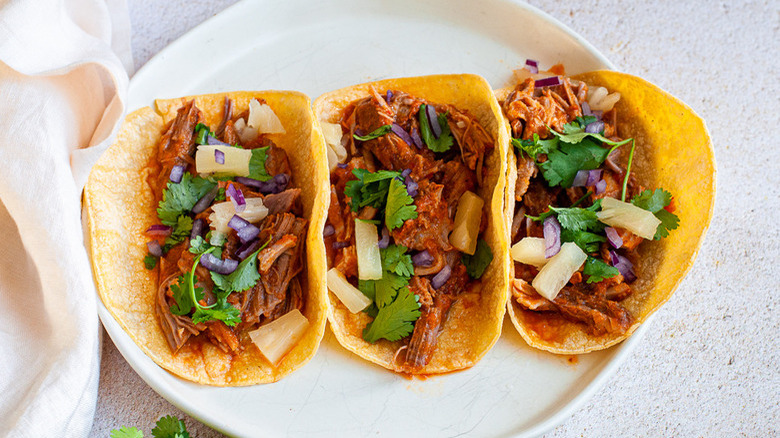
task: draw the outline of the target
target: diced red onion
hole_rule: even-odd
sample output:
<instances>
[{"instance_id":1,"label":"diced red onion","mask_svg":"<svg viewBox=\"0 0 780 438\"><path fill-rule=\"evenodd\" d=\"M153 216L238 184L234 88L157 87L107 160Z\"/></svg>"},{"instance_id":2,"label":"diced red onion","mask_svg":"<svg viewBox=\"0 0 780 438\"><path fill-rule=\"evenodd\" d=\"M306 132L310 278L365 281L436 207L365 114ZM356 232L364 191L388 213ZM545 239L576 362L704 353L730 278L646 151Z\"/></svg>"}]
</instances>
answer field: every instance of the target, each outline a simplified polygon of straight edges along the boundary
<instances>
[{"instance_id":1,"label":"diced red onion","mask_svg":"<svg viewBox=\"0 0 780 438\"><path fill-rule=\"evenodd\" d=\"M340 249L344 248L349 246L350 244L349 242L345 242L335 241L337 242L333 242L332 247L337 250Z\"/></svg>"},{"instance_id":2,"label":"diced red onion","mask_svg":"<svg viewBox=\"0 0 780 438\"><path fill-rule=\"evenodd\" d=\"M419 129L416 127L414 127L411 132L411 137L414 144L418 149L422 149L423 147L423 142L420 136Z\"/></svg>"},{"instance_id":3,"label":"diced red onion","mask_svg":"<svg viewBox=\"0 0 780 438\"><path fill-rule=\"evenodd\" d=\"M219 191L219 187L215 186L212 190L205 194L201 199L197 201L195 205L193 206L192 211L194 214L198 214L204 211L209 208L211 204L216 197Z\"/></svg>"},{"instance_id":4,"label":"diced red onion","mask_svg":"<svg viewBox=\"0 0 780 438\"><path fill-rule=\"evenodd\" d=\"M538 62L536 61L531 59L527 59L525 63L526 66L529 71L533 74L537 74L538 72Z\"/></svg>"},{"instance_id":5,"label":"diced red onion","mask_svg":"<svg viewBox=\"0 0 780 438\"><path fill-rule=\"evenodd\" d=\"M606 189L607 184L606 180L602 179L595 184L595 193L598 194L603 194Z\"/></svg>"},{"instance_id":6,"label":"diced red onion","mask_svg":"<svg viewBox=\"0 0 780 438\"><path fill-rule=\"evenodd\" d=\"M172 182L177 184L181 182L185 169L185 167L181 165L175 165L171 170L169 178L171 182Z\"/></svg>"},{"instance_id":7,"label":"diced red onion","mask_svg":"<svg viewBox=\"0 0 780 438\"><path fill-rule=\"evenodd\" d=\"M406 177L408 177L411 173L411 169L409 169L407 168L401 172L401 176L405 178Z\"/></svg>"},{"instance_id":8,"label":"diced red onion","mask_svg":"<svg viewBox=\"0 0 780 438\"><path fill-rule=\"evenodd\" d=\"M204 220L202 219L194 219L193 224L191 232L190 239L194 239L198 236L203 236L206 227L204 226L206 225Z\"/></svg>"},{"instance_id":9,"label":"diced red onion","mask_svg":"<svg viewBox=\"0 0 780 438\"><path fill-rule=\"evenodd\" d=\"M431 286L435 289L437 289L444 285L449 279L451 275L451 269L449 265L445 265L431 280Z\"/></svg>"},{"instance_id":10,"label":"diced red onion","mask_svg":"<svg viewBox=\"0 0 780 438\"><path fill-rule=\"evenodd\" d=\"M234 214L228 223L228 226L236 231L239 238L242 243L245 243L255 238L259 235L260 229L239 216Z\"/></svg>"},{"instance_id":11,"label":"diced red onion","mask_svg":"<svg viewBox=\"0 0 780 438\"><path fill-rule=\"evenodd\" d=\"M328 237L334 234L335 233L335 229L333 225L331 224L326 224L323 231L323 236L326 237Z\"/></svg>"},{"instance_id":12,"label":"diced red onion","mask_svg":"<svg viewBox=\"0 0 780 438\"><path fill-rule=\"evenodd\" d=\"M237 215L233 215L233 217L228 221L228 226L236 231L240 231L246 227L246 226L251 225L248 221L241 217Z\"/></svg>"},{"instance_id":13,"label":"diced red onion","mask_svg":"<svg viewBox=\"0 0 780 438\"><path fill-rule=\"evenodd\" d=\"M362 129L358 128L357 127L354 131L354 135L360 136L361 137L365 135L365 134Z\"/></svg>"},{"instance_id":14,"label":"diced red onion","mask_svg":"<svg viewBox=\"0 0 780 438\"><path fill-rule=\"evenodd\" d=\"M216 148L214 152L215 154L215 162L218 164L224 164L225 162L225 155L223 151L217 149Z\"/></svg>"},{"instance_id":15,"label":"diced red onion","mask_svg":"<svg viewBox=\"0 0 780 438\"><path fill-rule=\"evenodd\" d=\"M378 246L380 249L384 249L388 247L389 243L389 232L386 227L383 227L382 230L381 234L381 238L378 242Z\"/></svg>"},{"instance_id":16,"label":"diced red onion","mask_svg":"<svg viewBox=\"0 0 780 438\"><path fill-rule=\"evenodd\" d=\"M385 100L389 103L390 101L393 97L393 92L391 90L387 90L386 95L386 96Z\"/></svg>"},{"instance_id":17,"label":"diced red onion","mask_svg":"<svg viewBox=\"0 0 780 438\"><path fill-rule=\"evenodd\" d=\"M161 257L162 255L162 249L160 243L156 240L152 240L148 242L147 243L148 252L152 255L156 257Z\"/></svg>"},{"instance_id":18,"label":"diced red onion","mask_svg":"<svg viewBox=\"0 0 780 438\"><path fill-rule=\"evenodd\" d=\"M418 194L418 183L415 182L410 176L406 176L405 179L405 183L409 196L414 197Z\"/></svg>"},{"instance_id":19,"label":"diced red onion","mask_svg":"<svg viewBox=\"0 0 780 438\"><path fill-rule=\"evenodd\" d=\"M578 171L572 183L572 187L583 187L585 186L588 179L589 173L589 171L585 170L582 170Z\"/></svg>"},{"instance_id":20,"label":"diced red onion","mask_svg":"<svg viewBox=\"0 0 780 438\"><path fill-rule=\"evenodd\" d=\"M153 224L146 230L146 234L152 236L167 236L171 234L172 229L170 226L159 224Z\"/></svg>"},{"instance_id":21,"label":"diced red onion","mask_svg":"<svg viewBox=\"0 0 780 438\"><path fill-rule=\"evenodd\" d=\"M411 257L414 266L424 267L428 267L432 265L434 258L426 249L416 254Z\"/></svg>"},{"instance_id":22,"label":"diced red onion","mask_svg":"<svg viewBox=\"0 0 780 438\"><path fill-rule=\"evenodd\" d=\"M596 120L602 120L603 115L603 111L597 110L596 111L592 111L592 114L590 114L598 119Z\"/></svg>"},{"instance_id":23,"label":"diced red onion","mask_svg":"<svg viewBox=\"0 0 780 438\"><path fill-rule=\"evenodd\" d=\"M338 163L337 166L342 169L345 169L349 166L345 163Z\"/></svg>"},{"instance_id":24,"label":"diced red onion","mask_svg":"<svg viewBox=\"0 0 780 438\"><path fill-rule=\"evenodd\" d=\"M238 266L239 262L235 260L227 259L220 259L214 256L210 253L205 253L200 259L200 263L209 270L216 273L225 275L234 272Z\"/></svg>"},{"instance_id":25,"label":"diced red onion","mask_svg":"<svg viewBox=\"0 0 780 438\"><path fill-rule=\"evenodd\" d=\"M622 256L615 251L610 249L609 254L610 252L611 263L620 273L623 276L626 283L630 283L636 280L636 276L633 270L633 264L627 258Z\"/></svg>"},{"instance_id":26,"label":"diced red onion","mask_svg":"<svg viewBox=\"0 0 780 438\"><path fill-rule=\"evenodd\" d=\"M210 145L220 145L231 146L229 144L219 140L213 136L207 135L207 144ZM222 164L224 163L219 163Z\"/></svg>"},{"instance_id":27,"label":"diced red onion","mask_svg":"<svg viewBox=\"0 0 780 438\"><path fill-rule=\"evenodd\" d=\"M607 240L611 246L615 248L619 248L623 246L623 241L618 232L612 227L606 227L605 230Z\"/></svg>"},{"instance_id":28,"label":"diced red onion","mask_svg":"<svg viewBox=\"0 0 780 438\"><path fill-rule=\"evenodd\" d=\"M244 260L258 249L261 243L259 239L255 239L242 244L239 248L236 253L236 255L240 260Z\"/></svg>"},{"instance_id":29,"label":"diced red onion","mask_svg":"<svg viewBox=\"0 0 780 438\"><path fill-rule=\"evenodd\" d=\"M559 76L555 76L551 77L538 80L535 83L535 88L540 88L554 86L561 85L561 81Z\"/></svg>"},{"instance_id":30,"label":"diced red onion","mask_svg":"<svg viewBox=\"0 0 780 438\"><path fill-rule=\"evenodd\" d=\"M545 257L550 258L556 255L560 251L561 245L561 241L560 237L561 231L561 227L556 217L550 216L544 220L543 227L543 231L545 242Z\"/></svg>"},{"instance_id":31,"label":"diced red onion","mask_svg":"<svg viewBox=\"0 0 780 438\"><path fill-rule=\"evenodd\" d=\"M585 132L588 133L596 134L601 133L604 129L604 123L601 121L596 121L589 124L585 127Z\"/></svg>"},{"instance_id":32,"label":"diced red onion","mask_svg":"<svg viewBox=\"0 0 780 438\"><path fill-rule=\"evenodd\" d=\"M593 113L592 112L589 103L586 101L581 104L582 112L584 116L592 116Z\"/></svg>"},{"instance_id":33,"label":"diced red onion","mask_svg":"<svg viewBox=\"0 0 780 438\"><path fill-rule=\"evenodd\" d=\"M243 212L246 207L246 203L242 191L232 184L229 184L225 193L230 197L233 204L236 212Z\"/></svg>"},{"instance_id":34,"label":"diced red onion","mask_svg":"<svg viewBox=\"0 0 780 438\"><path fill-rule=\"evenodd\" d=\"M591 186L595 186L601 178L602 174L602 170L600 169L594 169L596 170L592 170L588 171L588 177L585 185L589 187Z\"/></svg>"},{"instance_id":35,"label":"diced red onion","mask_svg":"<svg viewBox=\"0 0 780 438\"><path fill-rule=\"evenodd\" d=\"M262 181L245 177L236 177L235 181L257 190L258 191L264 194L276 194L285 190L289 183L289 177L286 173L281 173L276 175L271 179L267 181Z\"/></svg>"},{"instance_id":36,"label":"diced red onion","mask_svg":"<svg viewBox=\"0 0 780 438\"><path fill-rule=\"evenodd\" d=\"M406 144L411 146L413 143L413 141L407 132L399 125L395 123L394 122L391 126L391 131L401 138Z\"/></svg>"},{"instance_id":37,"label":"diced red onion","mask_svg":"<svg viewBox=\"0 0 780 438\"><path fill-rule=\"evenodd\" d=\"M442 128L441 127L438 120L435 108L432 105L428 104L426 106L426 115L428 120L429 126L430 126L435 138L437 139L440 137Z\"/></svg>"}]
</instances>

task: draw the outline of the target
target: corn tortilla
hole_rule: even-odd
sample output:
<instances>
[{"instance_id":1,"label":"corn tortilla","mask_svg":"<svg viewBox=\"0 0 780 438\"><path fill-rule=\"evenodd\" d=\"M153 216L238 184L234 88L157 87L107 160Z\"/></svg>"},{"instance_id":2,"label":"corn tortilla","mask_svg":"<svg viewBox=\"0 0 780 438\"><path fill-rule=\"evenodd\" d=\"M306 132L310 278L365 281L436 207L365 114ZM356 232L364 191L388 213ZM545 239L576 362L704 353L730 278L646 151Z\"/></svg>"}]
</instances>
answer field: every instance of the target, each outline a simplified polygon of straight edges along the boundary
<instances>
[{"instance_id":1,"label":"corn tortilla","mask_svg":"<svg viewBox=\"0 0 780 438\"><path fill-rule=\"evenodd\" d=\"M156 101L156 111L146 106L128 115L115 142L100 159L92 170L84 192L87 237L95 280L100 297L111 314L142 350L160 366L178 376L198 383L221 386L238 386L274 382L302 366L315 354L325 329L327 308L325 277L326 259L322 236L329 195L327 188L328 174L324 140L311 111L310 99L301 93L280 91L222 93ZM216 127L222 118L224 95L233 99L235 115L244 111L252 98L264 98L285 127L287 133L270 135L271 140L286 151L293 173L290 187L300 187L304 216L309 221L306 242L306 259L301 281L305 296L304 315L311 325L302 339L274 368L262 355L246 334L240 340L245 350L234 358L209 342L188 343L176 354L172 354L154 311L158 282L158 269L145 270L143 259L147 252L145 230L157 221L155 194L147 182L151 172L150 162L156 159L157 144L165 124L176 116L177 109L186 101L194 99L209 126Z\"/></svg>"}]
</instances>

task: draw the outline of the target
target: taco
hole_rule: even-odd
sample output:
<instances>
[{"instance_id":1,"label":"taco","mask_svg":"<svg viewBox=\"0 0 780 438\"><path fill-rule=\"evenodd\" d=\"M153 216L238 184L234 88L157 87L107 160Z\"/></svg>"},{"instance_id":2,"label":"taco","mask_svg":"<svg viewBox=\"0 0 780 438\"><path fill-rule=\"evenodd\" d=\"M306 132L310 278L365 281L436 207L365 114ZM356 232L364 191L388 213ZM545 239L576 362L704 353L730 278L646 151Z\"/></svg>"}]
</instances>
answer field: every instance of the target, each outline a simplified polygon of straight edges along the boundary
<instances>
[{"instance_id":1,"label":"taco","mask_svg":"<svg viewBox=\"0 0 780 438\"><path fill-rule=\"evenodd\" d=\"M686 105L643 79L611 71L598 71L567 77L559 64L547 72L539 72L534 62L529 61L516 86L495 92L510 126L513 147L509 148L507 216L510 236L512 263L508 313L515 327L530 346L560 354L578 354L607 348L624 340L670 297L692 265L713 212L715 166L710 137L702 120Z\"/></svg>"},{"instance_id":2,"label":"taco","mask_svg":"<svg viewBox=\"0 0 780 438\"><path fill-rule=\"evenodd\" d=\"M472 366L492 347L500 335L507 290L508 261L503 214L507 134L492 92L484 79L473 75L443 75L386 80L358 85L325 94L314 101L315 114L320 120L328 148L331 181L329 214L324 233L329 266L328 277L331 327L341 345L363 358L397 372L409 374L439 374Z\"/></svg>"},{"instance_id":3,"label":"taco","mask_svg":"<svg viewBox=\"0 0 780 438\"><path fill-rule=\"evenodd\" d=\"M321 240L328 199L325 146L311 111L309 98L297 92L267 91L204 95L156 101L156 111L147 106L128 115L115 142L94 166L83 194L93 271L100 297L111 314L142 350L159 365L177 376L199 383L222 386L239 386L276 381L305 364L315 353L325 329L327 307L324 248Z\"/></svg>"}]
</instances>

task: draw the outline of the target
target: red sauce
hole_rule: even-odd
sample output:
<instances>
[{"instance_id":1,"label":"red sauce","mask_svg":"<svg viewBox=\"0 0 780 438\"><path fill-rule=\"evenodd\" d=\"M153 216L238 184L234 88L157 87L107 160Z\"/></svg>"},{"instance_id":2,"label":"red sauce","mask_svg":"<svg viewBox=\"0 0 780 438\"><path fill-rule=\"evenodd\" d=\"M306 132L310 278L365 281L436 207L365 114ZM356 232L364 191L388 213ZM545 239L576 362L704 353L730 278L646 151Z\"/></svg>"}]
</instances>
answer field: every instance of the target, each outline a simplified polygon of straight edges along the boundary
<instances>
[{"instance_id":1,"label":"red sauce","mask_svg":"<svg viewBox=\"0 0 780 438\"><path fill-rule=\"evenodd\" d=\"M565 336L565 327L571 323L558 313L550 312L536 312L525 309L520 309L520 315L527 327L532 331L541 339L548 342L560 342L564 340Z\"/></svg>"}]
</instances>

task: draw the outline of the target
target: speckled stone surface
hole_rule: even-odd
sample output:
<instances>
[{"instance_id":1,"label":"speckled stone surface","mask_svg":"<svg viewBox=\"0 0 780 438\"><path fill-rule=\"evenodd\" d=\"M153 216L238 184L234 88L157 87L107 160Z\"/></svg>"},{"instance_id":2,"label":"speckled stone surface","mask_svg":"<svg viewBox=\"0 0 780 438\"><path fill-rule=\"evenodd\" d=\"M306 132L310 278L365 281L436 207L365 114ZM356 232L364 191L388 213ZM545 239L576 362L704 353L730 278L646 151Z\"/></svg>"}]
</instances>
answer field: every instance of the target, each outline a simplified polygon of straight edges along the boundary
<instances>
[{"instance_id":1,"label":"speckled stone surface","mask_svg":"<svg viewBox=\"0 0 780 438\"><path fill-rule=\"evenodd\" d=\"M600 50L622 71L642 76L682 99L704 117L712 134L718 168L716 208L712 224L694 267L670 301L657 314L646 337L602 389L565 423L548 433L548 437L659 436L778 436L780 432L780 287L775 279L780 273L780 230L780 146L774 133L780 117L780 1L745 2L685 1L633 2L607 0L587 2L546 0L529 2L566 24ZM104 336L99 396L92 436L107 437L111 429L123 425L136 425L148 434L157 418L170 413L184 419L193 437L219 437L218 433L192 419L152 391L131 369L108 338ZM137 68L180 35L235 1L231 0L128 0L133 28L133 54Z\"/></svg>"}]
</instances>

